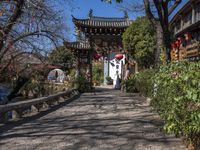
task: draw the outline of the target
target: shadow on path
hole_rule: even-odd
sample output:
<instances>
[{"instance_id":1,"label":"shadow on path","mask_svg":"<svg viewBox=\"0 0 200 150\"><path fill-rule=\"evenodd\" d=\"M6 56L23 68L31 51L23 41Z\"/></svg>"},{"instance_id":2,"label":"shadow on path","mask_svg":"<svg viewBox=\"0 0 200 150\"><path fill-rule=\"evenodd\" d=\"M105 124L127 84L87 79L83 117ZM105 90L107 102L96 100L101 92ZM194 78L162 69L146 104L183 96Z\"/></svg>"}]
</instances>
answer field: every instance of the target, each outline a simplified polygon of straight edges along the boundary
<instances>
[{"instance_id":1,"label":"shadow on path","mask_svg":"<svg viewBox=\"0 0 200 150\"><path fill-rule=\"evenodd\" d=\"M163 122L159 118L157 114L151 111L151 108L143 97L139 96L139 94L126 94L119 91L108 89L98 88L96 91L96 95L93 93L85 93L81 95L79 99L68 101L56 107L36 116L28 118L13 124L11 123L7 126L1 127L0 144L0 150L27 150L44 149L49 150L53 149L60 150L67 150L65 149L74 150L84 150L88 149L95 150L124 150L182 150L186 148L182 145L180 139L176 139L173 135L165 135L162 131Z\"/></svg>"},{"instance_id":2,"label":"shadow on path","mask_svg":"<svg viewBox=\"0 0 200 150\"><path fill-rule=\"evenodd\" d=\"M15 127L22 125L22 124L30 122L40 118L46 115L47 115L52 112L56 111L56 110L61 108L70 103L79 98L81 94L80 94L76 96L72 98L71 98L68 100L64 102L60 103L59 104L54 106L50 106L50 108L46 110L43 110L36 114L31 116L26 117L22 117L20 120L16 121L10 121L5 124L1 123L0 126L0 132L1 134Z\"/></svg>"}]
</instances>

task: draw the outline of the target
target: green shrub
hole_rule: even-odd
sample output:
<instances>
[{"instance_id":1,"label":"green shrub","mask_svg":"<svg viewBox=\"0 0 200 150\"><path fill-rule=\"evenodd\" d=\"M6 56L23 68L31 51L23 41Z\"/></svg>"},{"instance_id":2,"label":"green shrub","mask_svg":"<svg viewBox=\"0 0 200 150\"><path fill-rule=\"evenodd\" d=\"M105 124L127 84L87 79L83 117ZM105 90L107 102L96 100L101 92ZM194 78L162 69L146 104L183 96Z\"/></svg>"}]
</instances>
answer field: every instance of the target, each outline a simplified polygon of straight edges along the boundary
<instances>
[{"instance_id":1,"label":"green shrub","mask_svg":"<svg viewBox=\"0 0 200 150\"><path fill-rule=\"evenodd\" d=\"M101 66L94 66L92 71L93 77L93 81L97 82L98 84L103 83L104 76L103 69Z\"/></svg>"},{"instance_id":2,"label":"green shrub","mask_svg":"<svg viewBox=\"0 0 200 150\"><path fill-rule=\"evenodd\" d=\"M59 92L65 91L68 87L66 84L60 84L45 82L40 82L36 80L31 80L25 84L20 90L20 94L21 92L25 98L34 98L46 96L58 93Z\"/></svg>"},{"instance_id":3,"label":"green shrub","mask_svg":"<svg viewBox=\"0 0 200 150\"><path fill-rule=\"evenodd\" d=\"M127 93L128 92L138 92L138 91L144 95L147 96L151 97L153 92L153 77L155 73L155 70L152 70L149 69L142 71L139 73L133 75L128 79L122 82L123 87L125 87Z\"/></svg>"},{"instance_id":4,"label":"green shrub","mask_svg":"<svg viewBox=\"0 0 200 150\"><path fill-rule=\"evenodd\" d=\"M143 95L148 97L152 97L154 88L154 85L153 78L155 74L155 70L151 69L146 69L148 70L144 70L139 73L135 75L136 81L135 85L138 91L143 94Z\"/></svg>"},{"instance_id":5,"label":"green shrub","mask_svg":"<svg viewBox=\"0 0 200 150\"><path fill-rule=\"evenodd\" d=\"M87 79L83 76L81 76L81 75L77 77L74 81L74 88L78 89L80 92L86 92L91 90L91 88L90 84Z\"/></svg>"},{"instance_id":6,"label":"green shrub","mask_svg":"<svg viewBox=\"0 0 200 150\"><path fill-rule=\"evenodd\" d=\"M107 76L106 78L106 82L108 85L112 85L113 83L113 79L111 77Z\"/></svg>"},{"instance_id":7,"label":"green shrub","mask_svg":"<svg viewBox=\"0 0 200 150\"><path fill-rule=\"evenodd\" d=\"M175 62L177 63L172 63L168 65L160 67L159 71L156 74L154 78L157 90L152 102L153 105L165 121L165 125L164 128L167 132L171 132L177 135L183 135L195 146L200 146L200 87L200 62Z\"/></svg>"},{"instance_id":8,"label":"green shrub","mask_svg":"<svg viewBox=\"0 0 200 150\"><path fill-rule=\"evenodd\" d=\"M131 77L130 79L123 82L128 92L134 92L136 89L144 95L153 98L151 103L155 109L165 121L164 129L169 133L173 133L177 135L181 135L185 137L194 147L196 150L200 144L200 62L190 62L184 61L182 62L174 62L170 64L162 66L157 70L145 70Z\"/></svg>"},{"instance_id":9,"label":"green shrub","mask_svg":"<svg viewBox=\"0 0 200 150\"><path fill-rule=\"evenodd\" d=\"M133 93L138 92L137 88L136 87L136 80L135 75L131 75L133 76L130 76L130 78L126 80L123 80L122 83L123 88L124 86L125 91L129 93Z\"/></svg>"}]
</instances>

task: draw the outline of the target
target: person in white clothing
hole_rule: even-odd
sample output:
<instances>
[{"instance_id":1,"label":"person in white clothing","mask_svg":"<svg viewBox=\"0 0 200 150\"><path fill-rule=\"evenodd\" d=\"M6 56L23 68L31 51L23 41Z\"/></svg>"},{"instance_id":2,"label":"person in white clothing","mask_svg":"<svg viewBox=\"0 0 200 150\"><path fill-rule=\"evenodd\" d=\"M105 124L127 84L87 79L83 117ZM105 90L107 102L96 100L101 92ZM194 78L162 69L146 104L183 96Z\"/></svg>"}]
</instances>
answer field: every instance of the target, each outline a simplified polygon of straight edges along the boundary
<instances>
[{"instance_id":1,"label":"person in white clothing","mask_svg":"<svg viewBox=\"0 0 200 150\"><path fill-rule=\"evenodd\" d=\"M116 71L116 74L113 81L113 87L116 89L120 89L120 81L118 71Z\"/></svg>"}]
</instances>

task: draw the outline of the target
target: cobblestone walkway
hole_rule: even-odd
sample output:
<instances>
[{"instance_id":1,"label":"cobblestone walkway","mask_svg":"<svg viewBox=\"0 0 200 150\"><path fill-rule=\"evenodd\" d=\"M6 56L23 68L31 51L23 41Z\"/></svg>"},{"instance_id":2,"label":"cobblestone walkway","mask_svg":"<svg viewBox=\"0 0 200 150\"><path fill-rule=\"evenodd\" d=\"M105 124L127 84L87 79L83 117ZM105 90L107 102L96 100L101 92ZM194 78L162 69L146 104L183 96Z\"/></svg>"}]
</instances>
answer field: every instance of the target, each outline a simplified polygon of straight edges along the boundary
<instances>
[{"instance_id":1,"label":"cobblestone walkway","mask_svg":"<svg viewBox=\"0 0 200 150\"><path fill-rule=\"evenodd\" d=\"M145 99L137 94L127 94L109 89L98 89L96 95L93 93L85 93L78 99L70 103L43 113L38 116L33 117L14 124L2 125L0 128L0 150L186 150L180 139L175 138L171 135L165 135L161 130L162 123L156 114L152 112Z\"/></svg>"}]
</instances>

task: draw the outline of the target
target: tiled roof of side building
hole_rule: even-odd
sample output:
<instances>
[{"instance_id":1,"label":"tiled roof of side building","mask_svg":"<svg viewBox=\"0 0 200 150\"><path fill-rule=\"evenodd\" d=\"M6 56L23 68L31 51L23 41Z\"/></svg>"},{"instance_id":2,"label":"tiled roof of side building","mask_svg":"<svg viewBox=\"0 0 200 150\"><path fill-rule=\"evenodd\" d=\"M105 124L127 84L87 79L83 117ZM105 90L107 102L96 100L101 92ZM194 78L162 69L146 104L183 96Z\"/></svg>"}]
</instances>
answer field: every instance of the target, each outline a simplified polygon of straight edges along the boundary
<instances>
[{"instance_id":1,"label":"tiled roof of side building","mask_svg":"<svg viewBox=\"0 0 200 150\"><path fill-rule=\"evenodd\" d=\"M93 16L87 19L78 19L73 16L71 17L73 17L73 21L75 25L79 26L92 27L110 27L121 28L125 28L129 26L130 26L130 24L134 21L128 20L130 19L123 17L125 18L111 18L99 17Z\"/></svg>"}]
</instances>

